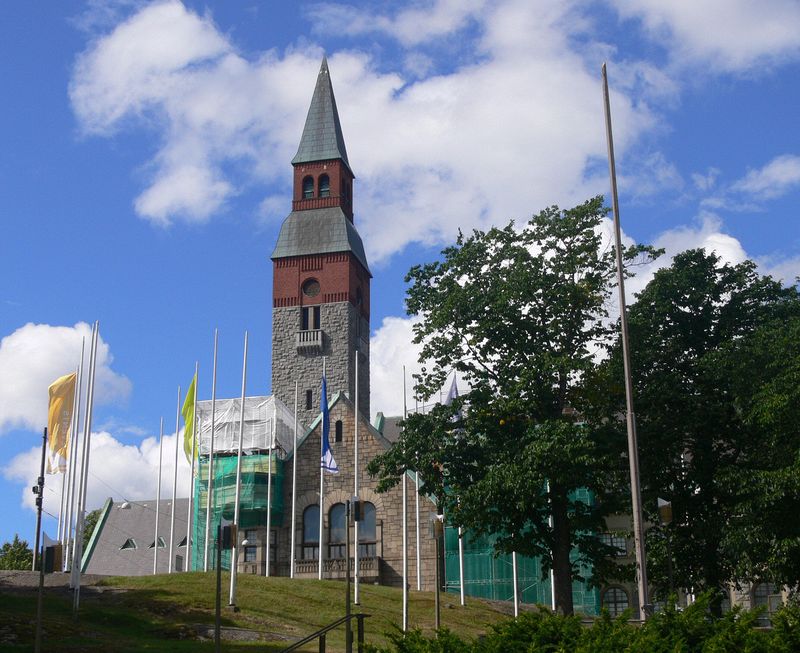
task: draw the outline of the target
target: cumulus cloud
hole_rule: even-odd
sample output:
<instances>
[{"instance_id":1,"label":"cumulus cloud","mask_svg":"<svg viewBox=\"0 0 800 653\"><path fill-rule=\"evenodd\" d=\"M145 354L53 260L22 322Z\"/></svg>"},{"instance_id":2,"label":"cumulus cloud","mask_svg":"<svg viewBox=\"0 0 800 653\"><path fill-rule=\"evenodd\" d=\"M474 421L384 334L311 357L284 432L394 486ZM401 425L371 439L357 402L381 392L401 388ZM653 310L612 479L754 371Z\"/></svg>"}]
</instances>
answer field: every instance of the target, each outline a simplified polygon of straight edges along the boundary
<instances>
[{"instance_id":1,"label":"cumulus cloud","mask_svg":"<svg viewBox=\"0 0 800 653\"><path fill-rule=\"evenodd\" d=\"M674 61L679 64L701 64L722 72L743 72L765 64L775 64L797 59L800 54L800 5L793 0L705 0L701 2L664 2L660 0L609 0L624 19L639 19L653 40L666 44Z\"/></svg>"},{"instance_id":2,"label":"cumulus cloud","mask_svg":"<svg viewBox=\"0 0 800 653\"><path fill-rule=\"evenodd\" d=\"M87 510L93 510L102 506L106 498L111 497L117 500L137 500L154 499L157 493L159 446L158 436L145 437L139 445L125 445L107 431L92 432L87 493ZM9 481L23 485L20 501L22 506L35 510L35 498L29 488L38 475L41 451L40 447L35 447L14 457L2 470L3 476ZM175 434L164 436L161 497L168 498L172 493L175 465ZM44 509L53 516L58 514L61 501L61 475L47 475L44 497ZM189 492L190 467L181 448L178 457L177 497L187 497ZM179 446L184 435L180 432Z\"/></svg>"},{"instance_id":3,"label":"cumulus cloud","mask_svg":"<svg viewBox=\"0 0 800 653\"><path fill-rule=\"evenodd\" d=\"M11 428L25 428L37 430L47 423L48 387L55 379L76 369L80 361L81 343L85 338L86 348L84 373L88 369L89 347L91 336L91 326L82 322L71 327L29 323L0 340L0 433ZM98 342L95 391L95 403L108 404L126 399L131 389L131 383L127 378L112 369L113 357L108 344L100 336Z\"/></svg>"},{"instance_id":4,"label":"cumulus cloud","mask_svg":"<svg viewBox=\"0 0 800 653\"><path fill-rule=\"evenodd\" d=\"M331 54L330 66L350 156L358 178L356 221L375 263L413 243L438 244L451 240L456 231L524 217L540 205L575 203L606 188L607 176L593 173L594 162L605 157L598 70L588 68L575 39L590 39L574 4L550 1L441 2L418 4L387 17L371 16L370 26L394 34L406 48L403 69L383 71L374 56L355 50ZM78 122L87 134L108 135L127 129L155 129L162 144L147 166L147 185L134 203L139 216L163 225L176 220L205 221L224 210L227 201L243 189L238 184L287 183L289 162L297 146L322 50L306 45L245 59L207 15L199 16L174 0L147 6L91 43L75 64L69 93ZM631 99L632 86L613 92L614 115L620 126L615 147L623 153L657 122L646 102ZM472 25L463 57L444 62L441 54L415 49L417 43ZM261 216L280 220L288 210L269 200L260 206ZM253 173L235 183L225 171L240 161ZM313 10L350 15L347 6L331 5Z\"/></svg>"},{"instance_id":5,"label":"cumulus cloud","mask_svg":"<svg viewBox=\"0 0 800 653\"><path fill-rule=\"evenodd\" d=\"M745 177L734 183L732 189L739 192L752 195L755 199L775 199L784 195L791 190L800 185L800 157L787 154L776 157L762 168L749 170Z\"/></svg>"}]
</instances>

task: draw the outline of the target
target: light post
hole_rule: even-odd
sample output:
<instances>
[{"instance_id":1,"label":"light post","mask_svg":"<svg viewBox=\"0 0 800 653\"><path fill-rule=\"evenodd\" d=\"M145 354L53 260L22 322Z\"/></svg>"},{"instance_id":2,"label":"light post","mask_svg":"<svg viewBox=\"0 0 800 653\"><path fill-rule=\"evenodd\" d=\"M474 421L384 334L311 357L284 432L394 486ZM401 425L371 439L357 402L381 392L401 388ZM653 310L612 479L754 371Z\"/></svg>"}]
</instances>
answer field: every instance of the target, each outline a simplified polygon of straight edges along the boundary
<instances>
[{"instance_id":1,"label":"light post","mask_svg":"<svg viewBox=\"0 0 800 653\"><path fill-rule=\"evenodd\" d=\"M673 521L672 505L670 501L659 498L657 500L660 522L665 528L665 537L667 557L668 579L670 595L674 594L673 570L671 546L671 539L668 527Z\"/></svg>"}]
</instances>

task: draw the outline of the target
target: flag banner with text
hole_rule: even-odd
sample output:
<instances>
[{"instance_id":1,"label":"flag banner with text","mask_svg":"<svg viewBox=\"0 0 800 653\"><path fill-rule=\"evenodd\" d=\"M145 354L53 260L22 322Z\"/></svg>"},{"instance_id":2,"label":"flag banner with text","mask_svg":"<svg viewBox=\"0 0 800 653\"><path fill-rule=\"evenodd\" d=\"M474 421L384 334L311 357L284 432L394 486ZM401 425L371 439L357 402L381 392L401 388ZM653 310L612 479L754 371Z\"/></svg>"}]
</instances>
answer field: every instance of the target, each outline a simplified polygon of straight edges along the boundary
<instances>
[{"instance_id":1,"label":"flag banner with text","mask_svg":"<svg viewBox=\"0 0 800 653\"><path fill-rule=\"evenodd\" d=\"M76 381L77 373L72 373L59 378L49 386L48 437L47 474L53 474L66 471L66 463L69 453Z\"/></svg>"},{"instance_id":2,"label":"flag banner with text","mask_svg":"<svg viewBox=\"0 0 800 653\"><path fill-rule=\"evenodd\" d=\"M196 388L197 376L195 373L187 391L186 397L182 409L182 415L184 419L185 426L184 437L184 449L187 460L191 463L193 446L194 432L194 409L196 394ZM196 444L194 448L195 459L198 453Z\"/></svg>"}]
</instances>

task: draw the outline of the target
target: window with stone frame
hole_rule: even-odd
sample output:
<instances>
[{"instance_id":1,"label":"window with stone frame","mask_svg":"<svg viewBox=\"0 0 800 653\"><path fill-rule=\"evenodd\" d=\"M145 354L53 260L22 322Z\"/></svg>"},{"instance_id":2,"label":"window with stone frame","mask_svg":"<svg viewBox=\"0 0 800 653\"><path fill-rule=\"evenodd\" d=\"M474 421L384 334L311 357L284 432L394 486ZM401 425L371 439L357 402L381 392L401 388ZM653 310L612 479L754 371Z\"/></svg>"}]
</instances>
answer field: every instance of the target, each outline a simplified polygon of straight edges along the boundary
<instances>
[{"instance_id":1,"label":"window with stone frame","mask_svg":"<svg viewBox=\"0 0 800 653\"><path fill-rule=\"evenodd\" d=\"M305 508L303 515L303 540L301 554L301 558L305 560L315 560L319 559L319 507L316 503Z\"/></svg>"},{"instance_id":2,"label":"window with stone frame","mask_svg":"<svg viewBox=\"0 0 800 653\"><path fill-rule=\"evenodd\" d=\"M337 420L335 423L335 431L334 442L339 443L343 441L343 424L342 420Z\"/></svg>"},{"instance_id":3,"label":"window with stone frame","mask_svg":"<svg viewBox=\"0 0 800 653\"><path fill-rule=\"evenodd\" d=\"M257 546L245 546L244 555L244 562L256 562L257 558Z\"/></svg>"},{"instance_id":4,"label":"window with stone frame","mask_svg":"<svg viewBox=\"0 0 800 653\"><path fill-rule=\"evenodd\" d=\"M301 308L301 331L316 330L321 329L321 311L320 306L305 306Z\"/></svg>"},{"instance_id":5,"label":"window with stone frame","mask_svg":"<svg viewBox=\"0 0 800 653\"><path fill-rule=\"evenodd\" d=\"M337 503L330 508L329 515L328 542L328 555L329 559L344 559L346 551L346 542L345 540L347 532L346 513L346 507L344 503Z\"/></svg>"},{"instance_id":6,"label":"window with stone frame","mask_svg":"<svg viewBox=\"0 0 800 653\"><path fill-rule=\"evenodd\" d=\"M359 555L360 558L368 558L377 556L377 549L376 510L374 504L366 501L362 503L362 518L358 525Z\"/></svg>"},{"instance_id":7,"label":"window with stone frame","mask_svg":"<svg viewBox=\"0 0 800 653\"><path fill-rule=\"evenodd\" d=\"M617 551L616 556L621 557L627 555L627 542L625 537L612 533L602 533L600 536L600 541L604 544L614 547Z\"/></svg>"}]
</instances>

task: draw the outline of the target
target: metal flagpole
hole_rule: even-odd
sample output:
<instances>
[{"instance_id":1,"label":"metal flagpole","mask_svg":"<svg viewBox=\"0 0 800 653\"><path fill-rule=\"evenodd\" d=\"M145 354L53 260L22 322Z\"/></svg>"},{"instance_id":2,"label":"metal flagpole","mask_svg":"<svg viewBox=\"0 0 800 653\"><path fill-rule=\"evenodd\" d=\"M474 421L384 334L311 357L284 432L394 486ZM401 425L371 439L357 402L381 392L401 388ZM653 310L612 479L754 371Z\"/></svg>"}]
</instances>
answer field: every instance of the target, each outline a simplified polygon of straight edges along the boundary
<instances>
[{"instance_id":1,"label":"metal flagpole","mask_svg":"<svg viewBox=\"0 0 800 653\"><path fill-rule=\"evenodd\" d=\"M173 563L175 555L174 540L175 506L177 495L177 474L178 462L179 440L180 412L181 404L181 388L179 384L177 392L177 398L176 417L174 467L172 497L171 507L170 528L168 571L170 575L173 571Z\"/></svg>"},{"instance_id":2,"label":"metal flagpole","mask_svg":"<svg viewBox=\"0 0 800 653\"><path fill-rule=\"evenodd\" d=\"M460 601L461 607L465 605L464 569L463 533L462 528L458 527L458 544L459 566L460 592Z\"/></svg>"},{"instance_id":3,"label":"metal flagpole","mask_svg":"<svg viewBox=\"0 0 800 653\"><path fill-rule=\"evenodd\" d=\"M66 467L62 474L62 483L60 495L60 500L58 516L57 531L57 540L63 545L64 540L63 533L63 525L65 521L65 493L67 473Z\"/></svg>"},{"instance_id":4,"label":"metal flagpole","mask_svg":"<svg viewBox=\"0 0 800 653\"><path fill-rule=\"evenodd\" d=\"M290 578L294 578L296 550L296 492L297 470L297 432L298 424L297 420L298 402L298 387L299 383L296 379L295 387L294 408L294 428L292 458L292 503L291 526L290 574Z\"/></svg>"},{"instance_id":5,"label":"metal flagpole","mask_svg":"<svg viewBox=\"0 0 800 653\"><path fill-rule=\"evenodd\" d=\"M75 543L75 532L77 525L75 505L76 497L75 491L78 484L79 469L78 464L78 458L80 453L79 442L80 410L81 402L80 397L83 380L84 355L85 351L85 337L83 337L79 370L76 386L76 406L73 416L73 444L71 448L72 456L72 469L70 495L69 531L68 549L65 553L65 568L72 569L71 558ZM72 574L70 580L70 587L73 587L72 580Z\"/></svg>"},{"instance_id":6,"label":"metal flagpole","mask_svg":"<svg viewBox=\"0 0 800 653\"><path fill-rule=\"evenodd\" d=\"M519 606L518 583L517 558L516 551L512 551L512 566L513 588L514 618L519 617Z\"/></svg>"},{"instance_id":7,"label":"metal flagpole","mask_svg":"<svg viewBox=\"0 0 800 653\"><path fill-rule=\"evenodd\" d=\"M408 553L407 510L407 486L406 469L404 468L402 472L402 574L403 578L402 611L402 630L407 632L408 626ZM407 419L406 392L406 369L403 365L403 410L404 420Z\"/></svg>"},{"instance_id":8,"label":"metal flagpole","mask_svg":"<svg viewBox=\"0 0 800 653\"><path fill-rule=\"evenodd\" d=\"M160 422L159 451L159 459L157 489L157 494L155 514L154 556L153 567L153 574L157 574L157 565L159 542L159 526L160 504L161 492L162 470L163 446L163 417L161 417Z\"/></svg>"},{"instance_id":9,"label":"metal flagpole","mask_svg":"<svg viewBox=\"0 0 800 653\"><path fill-rule=\"evenodd\" d=\"M642 620L646 620L650 608L648 594L644 536L642 514L637 437L633 398L633 392L623 266L619 210L612 129L606 63L602 64L603 91L609 167L612 195L612 208L614 219L614 228L617 275L625 381L627 433L628 437L628 450L631 484L633 526L640 614Z\"/></svg>"},{"instance_id":10,"label":"metal flagpole","mask_svg":"<svg viewBox=\"0 0 800 653\"><path fill-rule=\"evenodd\" d=\"M66 510L66 520L64 524L64 557L62 571L66 571L69 567L69 559L70 545L72 541L72 523L75 480L75 467L78 438L78 413L81 403L81 377L83 373L83 347L85 343L85 337L81 345L81 365L75 371L75 399L72 404L72 424L70 428L69 445L67 449L67 499L65 504Z\"/></svg>"},{"instance_id":11,"label":"metal flagpole","mask_svg":"<svg viewBox=\"0 0 800 653\"><path fill-rule=\"evenodd\" d=\"M32 570L36 572L37 566L37 556L39 555L40 545L41 524L43 507L43 493L45 481L45 465L48 429L44 426L41 459L40 474L38 477L36 486L34 486L33 491L36 496L35 502L37 509L35 539L35 543L33 551ZM43 568L44 562L43 555L39 560L40 568Z\"/></svg>"},{"instance_id":12,"label":"metal flagpole","mask_svg":"<svg viewBox=\"0 0 800 653\"><path fill-rule=\"evenodd\" d=\"M192 436L191 459L189 489L189 502L187 520L186 551L186 558L185 571L190 571L192 568L191 560L192 544L192 528L194 484L197 432L196 415L198 378L199 370L199 362L196 360L194 382L194 390L192 420Z\"/></svg>"},{"instance_id":13,"label":"metal flagpole","mask_svg":"<svg viewBox=\"0 0 800 653\"><path fill-rule=\"evenodd\" d=\"M235 495L234 518L233 523L235 536L232 543L230 570L231 575L229 599L229 605L235 605L235 599L237 578L238 554L238 544L239 536L238 532L240 507L241 466L243 442L244 420L246 385L247 360L248 342L248 332L245 330L242 378L242 389L240 407L240 416Z\"/></svg>"},{"instance_id":14,"label":"metal flagpole","mask_svg":"<svg viewBox=\"0 0 800 653\"><path fill-rule=\"evenodd\" d=\"M549 573L550 586L551 594L551 608L555 613L556 609L556 597L554 579L554 573L553 566L552 564ZM548 524L552 532L553 526L553 522L552 507L548 519ZM546 483L546 490L549 496L549 479Z\"/></svg>"},{"instance_id":15,"label":"metal flagpole","mask_svg":"<svg viewBox=\"0 0 800 653\"><path fill-rule=\"evenodd\" d=\"M81 575L83 538L85 519L86 498L88 486L88 468L89 462L95 374L97 344L99 333L99 321L95 321L93 330L89 364L83 440L83 453L81 477L81 488L79 498L78 520L77 524L73 560L73 567L72 572L74 581L73 616L76 618L80 600L80 585Z\"/></svg>"},{"instance_id":16,"label":"metal flagpole","mask_svg":"<svg viewBox=\"0 0 800 653\"><path fill-rule=\"evenodd\" d=\"M354 393L355 399L354 424L354 500L357 501L359 492L359 351L354 352L355 360L355 389ZM360 578L359 563L359 521L354 521L354 602L357 606L360 602L359 585ZM349 531L349 521L346 527Z\"/></svg>"},{"instance_id":17,"label":"metal flagpole","mask_svg":"<svg viewBox=\"0 0 800 653\"><path fill-rule=\"evenodd\" d=\"M322 580L323 572L323 523L324 485L324 469L323 465L324 451L324 440L322 430L324 427L320 423L320 463L319 467L320 471L319 509L319 518L318 547L319 552L318 559L318 580ZM326 370L326 358L323 356L323 379L325 378Z\"/></svg>"},{"instance_id":18,"label":"metal flagpole","mask_svg":"<svg viewBox=\"0 0 800 653\"><path fill-rule=\"evenodd\" d=\"M416 567L416 587L417 591L421 591L422 587L421 563L420 532L420 504L419 500L420 488L420 481L419 472L415 470L415 527ZM415 396L415 414L419 412L418 401L418 397ZM419 465L418 454L417 456L417 468Z\"/></svg>"},{"instance_id":19,"label":"metal flagpole","mask_svg":"<svg viewBox=\"0 0 800 653\"><path fill-rule=\"evenodd\" d=\"M212 385L211 433L208 464L207 494L206 501L207 502L204 546L204 572L208 572L211 509L213 496L214 448L215 424L216 373L217 369L217 359L218 329L215 328L214 338Z\"/></svg>"},{"instance_id":20,"label":"metal flagpole","mask_svg":"<svg viewBox=\"0 0 800 653\"><path fill-rule=\"evenodd\" d=\"M266 560L265 573L266 577L270 577L271 533L271 519L272 497L272 479L274 470L273 465L273 450L275 435L275 425L276 415L273 415L271 422L271 432L268 452L269 468L267 495L267 518L266 541Z\"/></svg>"}]
</instances>

